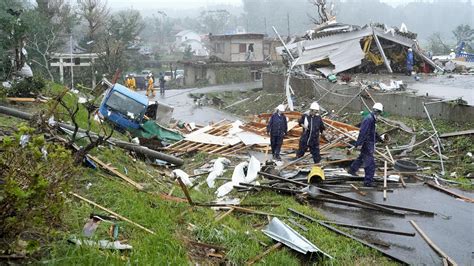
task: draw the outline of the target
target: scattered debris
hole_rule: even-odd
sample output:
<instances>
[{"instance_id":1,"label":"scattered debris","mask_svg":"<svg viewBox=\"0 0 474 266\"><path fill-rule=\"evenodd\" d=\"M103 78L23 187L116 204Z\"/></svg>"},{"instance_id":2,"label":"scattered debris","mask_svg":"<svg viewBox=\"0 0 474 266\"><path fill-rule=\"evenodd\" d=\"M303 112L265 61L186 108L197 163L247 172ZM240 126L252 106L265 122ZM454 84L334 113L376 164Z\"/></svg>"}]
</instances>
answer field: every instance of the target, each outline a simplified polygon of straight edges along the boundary
<instances>
[{"instance_id":1,"label":"scattered debris","mask_svg":"<svg viewBox=\"0 0 474 266\"><path fill-rule=\"evenodd\" d=\"M318 252L331 259L334 258L328 254L317 247L293 229L281 221L277 218L273 218L266 228L261 231L271 238L303 254L312 253Z\"/></svg>"}]
</instances>

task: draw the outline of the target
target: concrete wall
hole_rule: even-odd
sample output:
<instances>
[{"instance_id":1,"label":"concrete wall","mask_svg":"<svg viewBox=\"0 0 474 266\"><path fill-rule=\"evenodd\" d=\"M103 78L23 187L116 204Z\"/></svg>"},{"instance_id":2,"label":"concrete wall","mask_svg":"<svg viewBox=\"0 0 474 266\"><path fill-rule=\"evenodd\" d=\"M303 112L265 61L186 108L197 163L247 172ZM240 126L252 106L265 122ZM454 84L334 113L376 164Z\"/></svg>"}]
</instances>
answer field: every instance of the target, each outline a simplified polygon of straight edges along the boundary
<instances>
[{"instance_id":1,"label":"concrete wall","mask_svg":"<svg viewBox=\"0 0 474 266\"><path fill-rule=\"evenodd\" d=\"M433 100L426 97L410 95L406 93L383 93L371 92L371 94L376 101L383 103L386 112L397 115L419 118L427 118L423 106L423 102L432 102ZM469 106L453 105L449 103L430 104L427 108L432 118L462 122L472 122L474 119L474 106ZM337 94L330 94L324 97L321 101L322 105L330 105L337 110L347 104L359 90L357 87L352 87L345 85L334 84L324 80L318 80L317 82L326 89L331 89ZM290 83L297 97L307 97L316 100L320 98L326 91L320 88L315 88L310 79L300 79L292 78ZM276 74L265 72L263 74L263 89L271 93L284 92L284 76L281 74ZM347 109L358 111L366 109L363 103L358 97L347 105ZM371 106L372 100L368 99L364 101Z\"/></svg>"}]
</instances>

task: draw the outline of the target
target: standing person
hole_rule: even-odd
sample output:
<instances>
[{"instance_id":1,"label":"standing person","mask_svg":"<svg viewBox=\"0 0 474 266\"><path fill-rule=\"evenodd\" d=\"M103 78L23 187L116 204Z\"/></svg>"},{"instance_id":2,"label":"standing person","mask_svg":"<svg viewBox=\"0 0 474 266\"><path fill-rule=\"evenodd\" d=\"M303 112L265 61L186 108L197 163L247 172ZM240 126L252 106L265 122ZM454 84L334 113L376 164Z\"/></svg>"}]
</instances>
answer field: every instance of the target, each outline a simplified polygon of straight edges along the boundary
<instances>
[{"instance_id":1,"label":"standing person","mask_svg":"<svg viewBox=\"0 0 474 266\"><path fill-rule=\"evenodd\" d=\"M147 83L147 87L146 96L151 96L155 97L156 94L154 88L154 82L152 74L150 73L148 76Z\"/></svg>"},{"instance_id":2,"label":"standing person","mask_svg":"<svg viewBox=\"0 0 474 266\"><path fill-rule=\"evenodd\" d=\"M325 126L323 121L319 113L320 108L318 102L313 102L310 107L310 110L302 115L298 122L301 127L303 127L303 133L300 139L299 146L296 156L298 158L302 157L305 153L309 145L309 147L314 163L319 163L321 159L320 152L319 143L319 135L325 130Z\"/></svg>"},{"instance_id":3,"label":"standing person","mask_svg":"<svg viewBox=\"0 0 474 266\"><path fill-rule=\"evenodd\" d=\"M368 187L373 186L373 179L375 171L375 158L374 160L375 142L380 141L385 139L384 135L380 136L380 138L376 132L376 128L377 116L383 112L383 105L380 103L375 103L373 107L373 111L368 115L364 119L361 124L357 141L356 140L355 148L361 146L360 154L356 160L352 163L348 171L348 174L355 175L359 168L364 164L365 177L364 180L364 186Z\"/></svg>"},{"instance_id":4,"label":"standing person","mask_svg":"<svg viewBox=\"0 0 474 266\"><path fill-rule=\"evenodd\" d=\"M130 89L130 76L131 75L127 74L125 80L124 84L125 82L125 87L126 87Z\"/></svg>"},{"instance_id":5,"label":"standing person","mask_svg":"<svg viewBox=\"0 0 474 266\"><path fill-rule=\"evenodd\" d=\"M130 74L130 89L133 89L131 90L136 91L137 89L136 83L135 76L134 74Z\"/></svg>"},{"instance_id":6,"label":"standing person","mask_svg":"<svg viewBox=\"0 0 474 266\"><path fill-rule=\"evenodd\" d=\"M406 59L406 74L409 76L411 76L413 69L414 63L414 59L413 50L410 48L409 47Z\"/></svg>"},{"instance_id":7,"label":"standing person","mask_svg":"<svg viewBox=\"0 0 474 266\"><path fill-rule=\"evenodd\" d=\"M267 128L267 132L270 136L270 141L273 158L275 160L281 160L280 154L280 150L282 145L284 136L287 134L287 118L283 113L285 109L285 105L279 105L274 112L271 117L268 123Z\"/></svg>"},{"instance_id":8,"label":"standing person","mask_svg":"<svg viewBox=\"0 0 474 266\"><path fill-rule=\"evenodd\" d=\"M163 95L165 94L165 83L166 81L164 77L163 73L160 73L159 83L160 87L160 94Z\"/></svg>"},{"instance_id":9,"label":"standing person","mask_svg":"<svg viewBox=\"0 0 474 266\"><path fill-rule=\"evenodd\" d=\"M456 58L456 54L454 50L455 49L452 49L450 50L449 59L455 59Z\"/></svg>"}]
</instances>

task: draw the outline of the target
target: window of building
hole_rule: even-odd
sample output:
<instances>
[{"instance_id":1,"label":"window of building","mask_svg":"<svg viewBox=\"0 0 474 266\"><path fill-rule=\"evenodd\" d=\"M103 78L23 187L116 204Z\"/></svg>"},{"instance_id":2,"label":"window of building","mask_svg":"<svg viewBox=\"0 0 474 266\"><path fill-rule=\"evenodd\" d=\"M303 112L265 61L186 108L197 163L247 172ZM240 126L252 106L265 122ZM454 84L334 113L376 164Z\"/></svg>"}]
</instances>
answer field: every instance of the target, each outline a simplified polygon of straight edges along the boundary
<instances>
[{"instance_id":1,"label":"window of building","mask_svg":"<svg viewBox=\"0 0 474 266\"><path fill-rule=\"evenodd\" d=\"M239 53L246 53L247 51L247 45L245 44L239 44Z\"/></svg>"}]
</instances>

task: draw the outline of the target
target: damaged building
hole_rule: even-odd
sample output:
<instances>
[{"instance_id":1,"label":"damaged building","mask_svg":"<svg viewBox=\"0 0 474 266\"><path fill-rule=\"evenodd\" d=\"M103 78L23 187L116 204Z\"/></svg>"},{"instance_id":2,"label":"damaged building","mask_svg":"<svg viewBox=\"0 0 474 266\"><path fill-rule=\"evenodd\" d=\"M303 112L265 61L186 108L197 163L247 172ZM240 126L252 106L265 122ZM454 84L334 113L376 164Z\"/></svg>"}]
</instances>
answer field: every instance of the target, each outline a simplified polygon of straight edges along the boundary
<instances>
[{"instance_id":1,"label":"damaged building","mask_svg":"<svg viewBox=\"0 0 474 266\"><path fill-rule=\"evenodd\" d=\"M416 41L416 34L409 32L405 29L399 30L379 24L367 25L363 27L339 23L334 23L311 30L305 35L303 40L290 42L284 46L279 46L277 50L291 67L304 66L308 70L315 70L326 76L334 75L348 70L359 72L373 73L384 69L389 73L405 71L407 49L412 48L415 55L415 68L420 72L445 71L426 56Z\"/></svg>"},{"instance_id":2,"label":"damaged building","mask_svg":"<svg viewBox=\"0 0 474 266\"><path fill-rule=\"evenodd\" d=\"M267 64L264 58L264 34L248 33L243 34L215 35L209 34L210 59L204 60L183 62L184 68L184 84L187 86L193 86L197 84L207 84L211 85L235 82L241 82L261 80L262 74L262 70Z\"/></svg>"}]
</instances>

